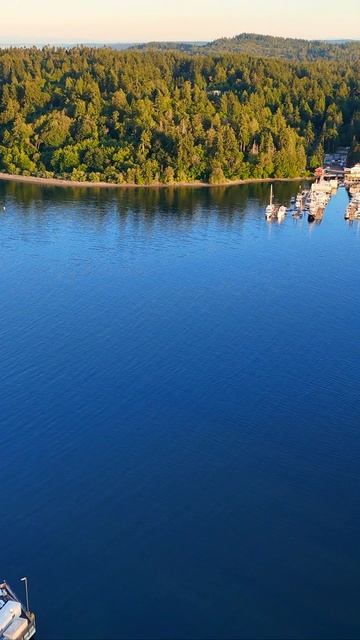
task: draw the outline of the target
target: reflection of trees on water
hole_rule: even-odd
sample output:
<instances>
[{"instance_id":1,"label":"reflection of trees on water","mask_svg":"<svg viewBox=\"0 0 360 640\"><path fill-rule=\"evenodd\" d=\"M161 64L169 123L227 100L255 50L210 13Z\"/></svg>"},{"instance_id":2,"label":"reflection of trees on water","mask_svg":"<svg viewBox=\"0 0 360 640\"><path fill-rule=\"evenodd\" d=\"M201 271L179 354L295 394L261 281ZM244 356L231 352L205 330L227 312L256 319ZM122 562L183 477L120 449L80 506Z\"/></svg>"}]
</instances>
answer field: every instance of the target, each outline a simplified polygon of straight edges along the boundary
<instances>
[{"instance_id":1,"label":"reflection of trees on water","mask_svg":"<svg viewBox=\"0 0 360 640\"><path fill-rule=\"evenodd\" d=\"M0 181L0 204L6 203L9 210L15 204L16 212L30 217L59 212L79 216L85 220L103 221L110 216L116 215L123 224L129 217L134 222L142 222L147 225L158 224L190 224L200 217L204 220L216 218L220 224L231 224L235 219L238 223L248 215L263 215L263 211L269 200L270 183L260 183L232 186L205 188L201 187L133 188L116 189L76 187L58 187L27 183ZM297 192L300 186L298 182L275 183L275 200L286 205Z\"/></svg>"}]
</instances>

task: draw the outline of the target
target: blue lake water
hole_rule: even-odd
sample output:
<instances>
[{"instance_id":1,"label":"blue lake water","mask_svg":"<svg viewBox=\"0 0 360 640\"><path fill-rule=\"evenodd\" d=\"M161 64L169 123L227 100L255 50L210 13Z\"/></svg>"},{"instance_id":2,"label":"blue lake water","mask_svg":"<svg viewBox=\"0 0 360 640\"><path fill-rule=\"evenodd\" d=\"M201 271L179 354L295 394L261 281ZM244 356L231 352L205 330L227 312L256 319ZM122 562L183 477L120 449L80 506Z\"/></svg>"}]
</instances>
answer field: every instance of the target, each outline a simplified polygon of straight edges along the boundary
<instances>
[{"instance_id":1,"label":"blue lake water","mask_svg":"<svg viewBox=\"0 0 360 640\"><path fill-rule=\"evenodd\" d=\"M283 224L269 224L263 219L270 186L258 185L214 189L144 190L79 190L0 182L0 252L0 356L1 458L0 472L1 524L0 567L3 576L21 593L20 576L29 575L31 605L38 617L38 640L106 639L360 638L360 551L360 448L359 341L360 225L344 223L347 192L339 190L320 225L288 217ZM284 202L297 193L297 182L275 186L277 197Z\"/></svg>"}]
</instances>

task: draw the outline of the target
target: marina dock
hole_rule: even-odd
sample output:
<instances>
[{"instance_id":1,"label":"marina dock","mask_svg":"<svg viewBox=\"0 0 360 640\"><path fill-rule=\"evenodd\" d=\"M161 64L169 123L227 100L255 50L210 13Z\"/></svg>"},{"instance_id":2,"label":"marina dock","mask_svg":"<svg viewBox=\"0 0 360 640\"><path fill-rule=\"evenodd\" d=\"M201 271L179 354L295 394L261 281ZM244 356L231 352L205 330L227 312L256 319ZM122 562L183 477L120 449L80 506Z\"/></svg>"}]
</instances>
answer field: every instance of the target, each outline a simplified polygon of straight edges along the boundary
<instances>
[{"instance_id":1,"label":"marina dock","mask_svg":"<svg viewBox=\"0 0 360 640\"><path fill-rule=\"evenodd\" d=\"M360 162L352 167L345 170L344 184L348 191L350 199L350 201L345 214L345 219L350 220L360 219Z\"/></svg>"},{"instance_id":2,"label":"marina dock","mask_svg":"<svg viewBox=\"0 0 360 640\"><path fill-rule=\"evenodd\" d=\"M315 171L315 180L309 188L300 189L296 197L292 197L289 205L275 204L273 200L273 188L270 189L270 200L265 212L266 219L271 222L283 222L287 213L290 212L294 218L302 218L306 213L309 223L321 223L327 206L331 198L340 186L345 187L348 193L350 200L345 213L345 219L350 221L360 219L360 162L351 167L347 167L349 152L349 147L339 148L335 153L329 153L325 155L324 167L318 167Z\"/></svg>"}]
</instances>

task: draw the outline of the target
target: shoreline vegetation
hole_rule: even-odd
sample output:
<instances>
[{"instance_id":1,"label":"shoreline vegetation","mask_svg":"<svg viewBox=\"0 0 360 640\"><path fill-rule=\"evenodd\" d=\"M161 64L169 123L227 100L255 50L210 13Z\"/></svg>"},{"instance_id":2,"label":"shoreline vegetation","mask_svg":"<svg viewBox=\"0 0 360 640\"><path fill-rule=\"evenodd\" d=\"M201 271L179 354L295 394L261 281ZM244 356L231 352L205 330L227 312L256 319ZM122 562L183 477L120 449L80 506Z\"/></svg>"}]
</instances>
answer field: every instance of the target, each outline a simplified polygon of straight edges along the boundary
<instances>
[{"instance_id":1,"label":"shoreline vegetation","mask_svg":"<svg viewBox=\"0 0 360 640\"><path fill-rule=\"evenodd\" d=\"M106 187L214 186L306 177L322 164L325 152L332 152L339 146L349 146L355 154L360 152L360 66L352 64L344 49L341 61L319 59L298 61L253 56L241 53L187 53L171 50L128 50L121 52L106 48L77 47L68 49L47 47L41 50L33 48L0 49L0 172L20 179L35 176L41 184ZM291 45L284 41L285 52Z\"/></svg>"},{"instance_id":2,"label":"shoreline vegetation","mask_svg":"<svg viewBox=\"0 0 360 640\"><path fill-rule=\"evenodd\" d=\"M18 182L43 185L44 186L76 187L91 188L130 189L179 188L205 188L228 187L240 185L261 183L292 182L308 181L313 179L313 175L289 178L285 177L269 178L253 178L224 181L216 184L202 181L180 182L176 182L169 184L158 182L150 184L120 183L81 181L74 181L69 179L53 178L49 178L11 174L0 172L0 180L5 181Z\"/></svg>"}]
</instances>

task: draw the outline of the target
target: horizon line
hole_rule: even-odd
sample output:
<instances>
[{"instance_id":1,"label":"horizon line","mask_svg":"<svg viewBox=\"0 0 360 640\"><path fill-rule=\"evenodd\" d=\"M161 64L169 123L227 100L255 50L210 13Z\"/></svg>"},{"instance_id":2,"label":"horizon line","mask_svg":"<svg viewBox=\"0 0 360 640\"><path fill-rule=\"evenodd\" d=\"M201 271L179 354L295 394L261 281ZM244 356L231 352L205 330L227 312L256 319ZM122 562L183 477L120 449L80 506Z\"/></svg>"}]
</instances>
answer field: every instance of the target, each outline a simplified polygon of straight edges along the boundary
<instances>
[{"instance_id":1,"label":"horizon line","mask_svg":"<svg viewBox=\"0 0 360 640\"><path fill-rule=\"evenodd\" d=\"M65 46L69 45L74 46L101 45L99 46L116 45L131 45L155 43L193 44L208 44L218 40L229 39L233 39L241 35L246 35L261 36L284 39L297 40L303 40L309 42L356 42L360 40L360 37L323 37L311 38L291 36L282 36L263 33L249 32L238 33L232 36L218 36L220 37L205 40L201 39L154 39L110 40L99 40L66 39L56 38L48 40L40 39L29 40L11 39L7 38L3 40L0 35L0 46L13 46L11 45L20 46Z\"/></svg>"}]
</instances>

